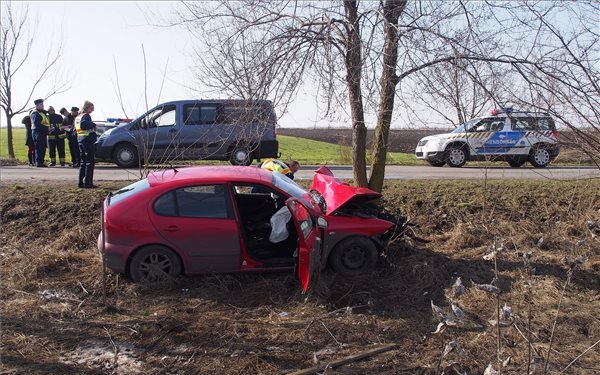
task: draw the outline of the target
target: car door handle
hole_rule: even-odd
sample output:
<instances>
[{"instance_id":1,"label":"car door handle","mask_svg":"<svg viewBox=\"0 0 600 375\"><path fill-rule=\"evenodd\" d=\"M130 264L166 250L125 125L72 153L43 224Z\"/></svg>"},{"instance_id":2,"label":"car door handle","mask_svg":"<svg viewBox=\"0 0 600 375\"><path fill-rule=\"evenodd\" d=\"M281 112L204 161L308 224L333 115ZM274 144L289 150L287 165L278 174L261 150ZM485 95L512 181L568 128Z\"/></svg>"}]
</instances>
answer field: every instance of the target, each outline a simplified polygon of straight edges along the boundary
<instances>
[{"instance_id":1,"label":"car door handle","mask_svg":"<svg viewBox=\"0 0 600 375\"><path fill-rule=\"evenodd\" d=\"M172 226L169 226L165 228L164 227L164 231L171 232L175 232L179 230L178 226L174 225L170 225Z\"/></svg>"}]
</instances>

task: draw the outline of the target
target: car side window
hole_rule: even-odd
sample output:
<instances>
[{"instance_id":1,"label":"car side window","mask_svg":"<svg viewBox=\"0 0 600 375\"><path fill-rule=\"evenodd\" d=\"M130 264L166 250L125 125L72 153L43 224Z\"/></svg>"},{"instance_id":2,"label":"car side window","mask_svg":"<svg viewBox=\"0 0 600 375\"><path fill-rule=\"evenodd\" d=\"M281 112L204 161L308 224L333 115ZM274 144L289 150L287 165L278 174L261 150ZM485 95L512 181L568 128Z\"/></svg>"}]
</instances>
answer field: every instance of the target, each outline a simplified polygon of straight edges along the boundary
<instances>
[{"instance_id":1,"label":"car side window","mask_svg":"<svg viewBox=\"0 0 600 375\"><path fill-rule=\"evenodd\" d=\"M533 130L530 124L527 120L528 119L520 118L513 118L512 121L512 129L515 130Z\"/></svg>"},{"instance_id":2,"label":"car side window","mask_svg":"<svg viewBox=\"0 0 600 375\"><path fill-rule=\"evenodd\" d=\"M217 123L217 105L211 104L209 105L205 104L189 104L184 107L184 125L202 125L213 124Z\"/></svg>"},{"instance_id":3,"label":"car side window","mask_svg":"<svg viewBox=\"0 0 600 375\"><path fill-rule=\"evenodd\" d=\"M164 194L156 200L153 207L155 212L160 215L167 216L175 216L195 218L232 218L232 213L224 185L199 185L176 189Z\"/></svg>"}]
</instances>

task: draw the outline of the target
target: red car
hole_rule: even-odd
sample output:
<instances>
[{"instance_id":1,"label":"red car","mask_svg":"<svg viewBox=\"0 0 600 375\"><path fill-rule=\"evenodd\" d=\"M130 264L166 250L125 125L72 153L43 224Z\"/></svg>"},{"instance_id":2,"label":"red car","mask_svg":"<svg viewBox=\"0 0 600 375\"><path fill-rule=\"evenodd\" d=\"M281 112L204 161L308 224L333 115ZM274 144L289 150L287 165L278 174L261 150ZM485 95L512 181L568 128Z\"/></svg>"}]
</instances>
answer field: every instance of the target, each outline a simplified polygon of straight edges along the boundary
<instances>
[{"instance_id":1,"label":"red car","mask_svg":"<svg viewBox=\"0 0 600 375\"><path fill-rule=\"evenodd\" d=\"M388 214L369 202L382 196L378 193L369 189L351 186L335 178L328 168L322 166L316 172L309 192L284 175L270 172L260 168L240 166L200 166L177 168L152 173L146 178L109 194L104 200L102 230L98 238L98 247L107 267L118 273L127 274L134 282L152 282L183 274L192 275L205 273L295 270L305 291L312 280L328 263L335 271L348 273L365 271L374 267L378 258L378 253L390 239L402 233L406 224L402 217Z\"/></svg>"}]
</instances>

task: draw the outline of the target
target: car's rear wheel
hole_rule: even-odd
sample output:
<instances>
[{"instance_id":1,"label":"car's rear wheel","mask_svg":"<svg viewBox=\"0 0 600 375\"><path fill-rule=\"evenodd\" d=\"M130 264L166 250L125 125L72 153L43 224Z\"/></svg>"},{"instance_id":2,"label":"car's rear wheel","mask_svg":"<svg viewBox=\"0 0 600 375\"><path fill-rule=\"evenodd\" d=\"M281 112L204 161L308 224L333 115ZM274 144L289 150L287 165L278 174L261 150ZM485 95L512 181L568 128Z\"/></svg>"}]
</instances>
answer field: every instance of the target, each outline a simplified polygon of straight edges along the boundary
<instances>
[{"instance_id":1,"label":"car's rear wheel","mask_svg":"<svg viewBox=\"0 0 600 375\"><path fill-rule=\"evenodd\" d=\"M530 150L529 160L532 165L537 168L543 168L547 166L550 162L552 158L550 153L548 149L543 145L536 145Z\"/></svg>"},{"instance_id":2,"label":"car's rear wheel","mask_svg":"<svg viewBox=\"0 0 600 375\"><path fill-rule=\"evenodd\" d=\"M134 254L131 260L129 270L129 275L134 282L145 283L149 283L169 280L181 274L182 270L181 262L178 256L172 251L165 247L157 245L153 245L142 248Z\"/></svg>"},{"instance_id":3,"label":"car's rear wheel","mask_svg":"<svg viewBox=\"0 0 600 375\"><path fill-rule=\"evenodd\" d=\"M446 155L445 160L447 165L451 167L462 167L466 163L468 156L467 152L464 145L453 145L448 147L446 151Z\"/></svg>"},{"instance_id":4,"label":"car's rear wheel","mask_svg":"<svg viewBox=\"0 0 600 375\"><path fill-rule=\"evenodd\" d=\"M440 161L428 160L428 162L431 166L438 167L442 167L447 163L444 161Z\"/></svg>"},{"instance_id":5,"label":"car's rear wheel","mask_svg":"<svg viewBox=\"0 0 600 375\"><path fill-rule=\"evenodd\" d=\"M329 256L329 264L334 271L341 273L357 273L366 271L374 268L378 259L378 253L374 243L370 239L363 237L354 237L343 240L337 244Z\"/></svg>"},{"instance_id":6,"label":"car's rear wheel","mask_svg":"<svg viewBox=\"0 0 600 375\"><path fill-rule=\"evenodd\" d=\"M247 166L252 163L252 152L250 148L247 144L240 143L234 146L230 154L230 163L233 165L242 165Z\"/></svg>"},{"instance_id":7,"label":"car's rear wheel","mask_svg":"<svg viewBox=\"0 0 600 375\"><path fill-rule=\"evenodd\" d=\"M138 152L137 148L133 145L129 143L123 143L118 145L115 149L114 154L114 160L117 165L122 168L131 168L139 166L139 161Z\"/></svg>"}]
</instances>

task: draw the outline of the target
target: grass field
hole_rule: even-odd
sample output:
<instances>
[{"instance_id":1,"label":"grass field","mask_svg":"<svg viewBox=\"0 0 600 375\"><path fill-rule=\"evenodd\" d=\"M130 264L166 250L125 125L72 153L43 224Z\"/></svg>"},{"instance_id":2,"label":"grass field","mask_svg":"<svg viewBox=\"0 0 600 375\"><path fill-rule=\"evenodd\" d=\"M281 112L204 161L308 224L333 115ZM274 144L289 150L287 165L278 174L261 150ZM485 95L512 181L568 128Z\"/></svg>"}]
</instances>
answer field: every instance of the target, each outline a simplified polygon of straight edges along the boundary
<instances>
[{"instance_id":1,"label":"grass field","mask_svg":"<svg viewBox=\"0 0 600 375\"><path fill-rule=\"evenodd\" d=\"M286 160L293 159L298 161L302 164L351 164L352 154L352 149L348 146L313 140L298 137L279 135L279 150L281 153L281 159ZM25 145L25 128L15 128L13 131L13 143L16 159L21 162L27 161L27 148ZM390 152L387 159L388 164L413 165L420 165L424 163L416 159L413 154L396 152ZM0 130L0 158L7 158L8 154L7 141L7 131L5 127Z\"/></svg>"}]
</instances>

